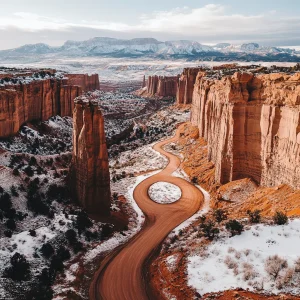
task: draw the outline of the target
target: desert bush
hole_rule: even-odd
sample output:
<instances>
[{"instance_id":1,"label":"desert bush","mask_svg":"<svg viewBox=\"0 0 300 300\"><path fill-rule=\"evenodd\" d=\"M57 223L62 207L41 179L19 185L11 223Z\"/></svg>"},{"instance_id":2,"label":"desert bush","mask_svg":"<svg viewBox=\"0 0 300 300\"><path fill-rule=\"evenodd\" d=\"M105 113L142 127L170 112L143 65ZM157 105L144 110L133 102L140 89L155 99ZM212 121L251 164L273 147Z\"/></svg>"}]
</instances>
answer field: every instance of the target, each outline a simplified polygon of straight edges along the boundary
<instances>
[{"instance_id":1,"label":"desert bush","mask_svg":"<svg viewBox=\"0 0 300 300\"><path fill-rule=\"evenodd\" d=\"M29 234L33 237L36 237L36 231L34 230L29 230Z\"/></svg>"},{"instance_id":2,"label":"desert bush","mask_svg":"<svg viewBox=\"0 0 300 300\"><path fill-rule=\"evenodd\" d=\"M16 224L14 220L12 219L8 219L5 223L6 227L11 230L14 231L16 228Z\"/></svg>"},{"instance_id":3,"label":"desert bush","mask_svg":"<svg viewBox=\"0 0 300 300\"><path fill-rule=\"evenodd\" d=\"M229 269L233 269L238 268L238 264L237 263L232 257L228 256L227 255L224 261L224 262Z\"/></svg>"},{"instance_id":4,"label":"desert bush","mask_svg":"<svg viewBox=\"0 0 300 300\"><path fill-rule=\"evenodd\" d=\"M66 238L70 244L72 244L76 242L77 242L77 235L75 231L76 230L70 229L66 231L65 234Z\"/></svg>"},{"instance_id":5,"label":"desert bush","mask_svg":"<svg viewBox=\"0 0 300 300\"><path fill-rule=\"evenodd\" d=\"M4 211L8 211L12 206L11 196L7 193L5 191L0 197L0 209Z\"/></svg>"},{"instance_id":6,"label":"desert bush","mask_svg":"<svg viewBox=\"0 0 300 300\"><path fill-rule=\"evenodd\" d=\"M10 260L11 266L5 269L3 275L3 277L7 278L11 278L12 280L19 281L28 280L30 277L30 266L25 257L25 256L22 255L18 253L15 253L11 258Z\"/></svg>"},{"instance_id":7,"label":"desert bush","mask_svg":"<svg viewBox=\"0 0 300 300\"><path fill-rule=\"evenodd\" d=\"M24 169L24 173L25 172L27 176L31 177L35 174L34 173L33 169L29 166L28 166Z\"/></svg>"},{"instance_id":8,"label":"desert bush","mask_svg":"<svg viewBox=\"0 0 300 300\"><path fill-rule=\"evenodd\" d=\"M47 243L43 244L43 245L40 250L43 256L47 258L49 258L54 254L54 250L51 244L50 243Z\"/></svg>"},{"instance_id":9,"label":"desert bush","mask_svg":"<svg viewBox=\"0 0 300 300\"><path fill-rule=\"evenodd\" d=\"M251 223L259 223L261 220L261 212L260 210L256 210L252 211L248 210L247 213L249 217Z\"/></svg>"},{"instance_id":10,"label":"desert bush","mask_svg":"<svg viewBox=\"0 0 300 300\"><path fill-rule=\"evenodd\" d=\"M300 256L295 262L295 272L300 272Z\"/></svg>"},{"instance_id":11,"label":"desert bush","mask_svg":"<svg viewBox=\"0 0 300 300\"><path fill-rule=\"evenodd\" d=\"M75 226L78 230L80 232L86 229L86 228L90 228L92 226L92 222L89 218L86 212L82 210L78 214L75 222Z\"/></svg>"},{"instance_id":12,"label":"desert bush","mask_svg":"<svg viewBox=\"0 0 300 300\"><path fill-rule=\"evenodd\" d=\"M13 184L10 189L11 191L11 193L14 197L18 197L19 195L15 186Z\"/></svg>"},{"instance_id":13,"label":"desert bush","mask_svg":"<svg viewBox=\"0 0 300 300\"><path fill-rule=\"evenodd\" d=\"M233 236L238 234L239 236L243 230L243 225L239 222L236 220L231 220L226 223L226 229L231 232L232 237Z\"/></svg>"},{"instance_id":14,"label":"desert bush","mask_svg":"<svg viewBox=\"0 0 300 300\"><path fill-rule=\"evenodd\" d=\"M286 260L282 258L277 255L273 255L268 257L265 262L265 268L266 272L270 275L273 280L276 280L280 272L288 267L288 265L287 260Z\"/></svg>"},{"instance_id":15,"label":"desert bush","mask_svg":"<svg viewBox=\"0 0 300 300\"><path fill-rule=\"evenodd\" d=\"M219 230L216 226L215 228L215 223L210 220L208 222L204 223L201 224L200 227L202 235L210 240L212 240L219 234Z\"/></svg>"},{"instance_id":16,"label":"desert bush","mask_svg":"<svg viewBox=\"0 0 300 300\"><path fill-rule=\"evenodd\" d=\"M221 209L216 209L214 212L214 217L217 222L220 223L223 221L227 219L227 215L225 211Z\"/></svg>"},{"instance_id":17,"label":"desert bush","mask_svg":"<svg viewBox=\"0 0 300 300\"><path fill-rule=\"evenodd\" d=\"M273 215L273 220L275 224L280 225L284 225L288 223L288 218L286 214L282 212L278 211L277 210L274 216Z\"/></svg>"}]
</instances>

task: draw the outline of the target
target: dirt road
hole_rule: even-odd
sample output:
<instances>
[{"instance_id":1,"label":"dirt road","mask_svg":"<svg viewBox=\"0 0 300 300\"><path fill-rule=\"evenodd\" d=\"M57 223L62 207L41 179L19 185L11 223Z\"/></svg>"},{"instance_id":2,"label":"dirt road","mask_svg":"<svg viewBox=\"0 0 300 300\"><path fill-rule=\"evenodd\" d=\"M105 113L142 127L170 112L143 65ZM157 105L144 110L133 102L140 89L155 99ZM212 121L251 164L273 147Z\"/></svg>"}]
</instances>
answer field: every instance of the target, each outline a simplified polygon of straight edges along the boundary
<instances>
[{"instance_id":1,"label":"dirt road","mask_svg":"<svg viewBox=\"0 0 300 300\"><path fill-rule=\"evenodd\" d=\"M159 173L148 178L139 184L134 191L134 198L138 205L145 214L145 222L141 231L127 243L121 246L105 258L101 264L99 269L90 288L90 300L135 300L154 299L149 296L148 282L145 282L147 277L147 264L162 242L171 231L184 221L189 218L198 211L204 200L202 193L195 187L183 179L170 176L180 165L179 158L163 150L163 146L177 140L179 134L177 129L176 135L172 138L156 144L154 149L167 157L169 162L166 168ZM168 182L179 186L182 192L182 197L178 201L171 204L159 204L152 201L148 195L148 190L151 185L160 181Z\"/></svg>"}]
</instances>

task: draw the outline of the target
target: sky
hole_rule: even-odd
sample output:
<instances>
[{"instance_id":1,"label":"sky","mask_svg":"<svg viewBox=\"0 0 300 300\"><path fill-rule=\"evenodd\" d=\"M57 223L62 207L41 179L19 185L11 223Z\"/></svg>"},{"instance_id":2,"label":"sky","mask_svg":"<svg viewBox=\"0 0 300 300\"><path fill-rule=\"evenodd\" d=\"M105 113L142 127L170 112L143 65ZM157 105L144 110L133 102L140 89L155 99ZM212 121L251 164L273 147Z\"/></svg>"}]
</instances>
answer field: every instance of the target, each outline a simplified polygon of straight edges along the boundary
<instances>
[{"instance_id":1,"label":"sky","mask_svg":"<svg viewBox=\"0 0 300 300\"><path fill-rule=\"evenodd\" d=\"M250 1L236 0L217 1L195 0L188 1L172 0L105 0L53 0L49 1L37 0L6 0L0 2L0 49L14 48L25 44L44 43L54 46L60 46L67 40L85 40L90 38L103 36L128 39L138 37L152 37L162 41L184 39L197 41L204 44L212 44L222 42L238 44L246 42L257 42L263 45L282 46L295 46L300 45L300 0L254 0Z\"/></svg>"}]
</instances>

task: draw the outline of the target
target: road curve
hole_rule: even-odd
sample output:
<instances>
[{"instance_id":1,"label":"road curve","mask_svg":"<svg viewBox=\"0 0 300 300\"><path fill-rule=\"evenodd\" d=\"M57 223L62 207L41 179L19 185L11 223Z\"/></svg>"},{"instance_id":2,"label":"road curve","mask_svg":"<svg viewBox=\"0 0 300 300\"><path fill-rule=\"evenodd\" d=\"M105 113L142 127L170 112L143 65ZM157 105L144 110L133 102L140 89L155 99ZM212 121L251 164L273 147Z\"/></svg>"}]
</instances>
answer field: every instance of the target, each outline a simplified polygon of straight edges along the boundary
<instances>
[{"instance_id":1,"label":"road curve","mask_svg":"<svg viewBox=\"0 0 300 300\"><path fill-rule=\"evenodd\" d=\"M147 294L147 288L145 264L169 233L180 224L198 211L203 202L203 194L193 185L181 178L174 177L170 175L180 166L180 161L178 157L162 149L164 145L176 141L179 135L179 128L174 137L156 144L153 148L168 158L169 162L166 168L159 173L148 178L143 181L135 188L133 196L138 205L145 215L145 221L141 231L125 244L119 247L105 258L100 265L99 269L95 275L89 291L90 300L143 300L149 299L149 294ZM169 204L158 204L151 200L148 195L148 190L151 185L160 181L168 182L179 186L182 192L181 198L176 202Z\"/></svg>"}]
</instances>

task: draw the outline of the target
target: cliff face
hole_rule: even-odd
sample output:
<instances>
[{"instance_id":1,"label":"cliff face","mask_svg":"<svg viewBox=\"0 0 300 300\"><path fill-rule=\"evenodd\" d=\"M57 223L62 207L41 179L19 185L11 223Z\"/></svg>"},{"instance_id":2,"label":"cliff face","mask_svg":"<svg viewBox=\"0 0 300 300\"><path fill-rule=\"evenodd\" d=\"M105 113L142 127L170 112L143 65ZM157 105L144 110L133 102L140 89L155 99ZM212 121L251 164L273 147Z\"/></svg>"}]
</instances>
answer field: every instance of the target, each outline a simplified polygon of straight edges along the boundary
<instances>
[{"instance_id":1,"label":"cliff face","mask_svg":"<svg viewBox=\"0 0 300 300\"><path fill-rule=\"evenodd\" d=\"M169 77L163 76L149 76L148 79L146 89L147 90L143 91L143 96L150 97L157 97L161 98L176 97L177 89L178 76Z\"/></svg>"},{"instance_id":2,"label":"cliff face","mask_svg":"<svg viewBox=\"0 0 300 300\"><path fill-rule=\"evenodd\" d=\"M100 85L99 78L98 74L94 74L90 75L86 74L69 74L67 75L68 79L65 80L64 84L67 85L76 86L80 86L84 92L96 90L100 90Z\"/></svg>"},{"instance_id":3,"label":"cliff face","mask_svg":"<svg viewBox=\"0 0 300 300\"><path fill-rule=\"evenodd\" d=\"M80 97L75 100L75 107L73 117L73 154L71 168L71 177L72 183L75 189L77 199L89 213L98 213L102 215L109 215L110 207L110 182L108 158L104 128L104 119L100 110L97 104L83 97Z\"/></svg>"},{"instance_id":4,"label":"cliff face","mask_svg":"<svg viewBox=\"0 0 300 300\"><path fill-rule=\"evenodd\" d=\"M195 81L196 81L197 74L203 69L200 68L184 68L183 72L178 81L176 100L177 104L188 104L192 103L192 99Z\"/></svg>"},{"instance_id":5,"label":"cliff face","mask_svg":"<svg viewBox=\"0 0 300 300\"><path fill-rule=\"evenodd\" d=\"M68 75L71 79L63 79L53 78L49 79L32 81L24 84L6 85L0 87L0 137L4 137L15 134L19 130L20 126L26 122L36 120L48 120L52 115L71 116L74 108L73 100L77 97L81 95L83 91L93 90L99 87L99 82L98 75L94 75L90 76L86 75L82 75L78 77L74 77L74 75Z\"/></svg>"},{"instance_id":6,"label":"cliff face","mask_svg":"<svg viewBox=\"0 0 300 300\"><path fill-rule=\"evenodd\" d=\"M219 80L207 78L200 72L196 79L192 104L191 123L199 127L199 134L208 141L208 158L215 164L216 172L215 178L218 183L226 183L233 180L249 177L264 186L273 186L285 183L300 189L300 74L290 75L281 74L255 75L248 73L236 73L232 76L227 76Z\"/></svg>"}]
</instances>

